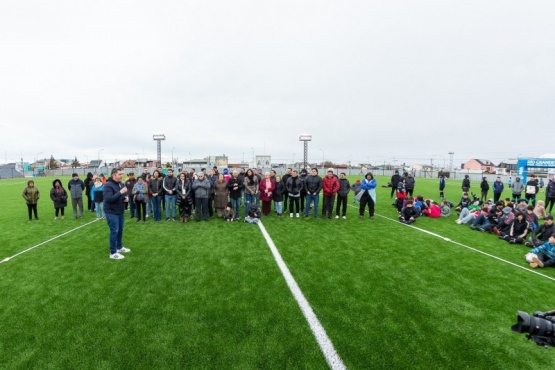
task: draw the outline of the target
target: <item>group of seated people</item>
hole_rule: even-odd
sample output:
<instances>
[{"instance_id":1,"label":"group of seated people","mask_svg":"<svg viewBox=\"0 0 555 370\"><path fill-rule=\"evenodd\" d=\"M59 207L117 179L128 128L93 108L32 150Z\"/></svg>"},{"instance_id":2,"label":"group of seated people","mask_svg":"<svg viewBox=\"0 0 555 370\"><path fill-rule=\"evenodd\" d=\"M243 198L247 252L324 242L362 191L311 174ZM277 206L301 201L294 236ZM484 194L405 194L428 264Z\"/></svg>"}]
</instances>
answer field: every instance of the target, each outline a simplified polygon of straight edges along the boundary
<instances>
[{"instance_id":1,"label":"group of seated people","mask_svg":"<svg viewBox=\"0 0 555 370\"><path fill-rule=\"evenodd\" d=\"M444 199L440 205L431 200L424 200L420 195L413 199L405 197L401 193L394 204L398 209L400 221L407 224L413 223L420 216L437 217L450 215L450 210L453 206L459 215L455 222L460 225L470 225L471 230L490 233L511 244L523 244L532 249L525 256L527 262L533 267L555 266L555 228L552 215L546 213L543 200L538 201L536 206L528 205L527 200L523 198L514 203L509 199L494 203L491 199L484 203L473 193L472 198L465 192L456 206ZM540 220L545 220L541 225Z\"/></svg>"}]
</instances>

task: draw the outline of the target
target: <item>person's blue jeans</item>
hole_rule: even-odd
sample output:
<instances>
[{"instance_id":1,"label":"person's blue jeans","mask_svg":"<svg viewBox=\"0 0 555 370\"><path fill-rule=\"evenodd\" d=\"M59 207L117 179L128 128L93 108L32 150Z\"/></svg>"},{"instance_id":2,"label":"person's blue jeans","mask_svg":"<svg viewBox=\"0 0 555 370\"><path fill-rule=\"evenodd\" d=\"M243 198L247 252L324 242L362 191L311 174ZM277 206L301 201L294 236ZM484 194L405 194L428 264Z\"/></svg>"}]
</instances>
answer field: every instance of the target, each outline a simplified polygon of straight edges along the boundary
<instances>
[{"instance_id":1,"label":"person's blue jeans","mask_svg":"<svg viewBox=\"0 0 555 370\"><path fill-rule=\"evenodd\" d=\"M166 211L166 218L169 218L171 212L171 217L174 218L176 217L176 195L165 195Z\"/></svg>"},{"instance_id":2,"label":"person's blue jeans","mask_svg":"<svg viewBox=\"0 0 555 370\"><path fill-rule=\"evenodd\" d=\"M318 214L318 212L319 194L313 195L311 195L307 194L306 199L306 205L305 216L308 216L310 212L310 206L313 201L314 203L314 210L313 208L314 214L314 218L317 218Z\"/></svg>"},{"instance_id":3,"label":"person's blue jeans","mask_svg":"<svg viewBox=\"0 0 555 370\"><path fill-rule=\"evenodd\" d=\"M473 226L478 227L478 226L486 230L488 230L490 226L490 223L486 216L482 214L480 214L472 223Z\"/></svg>"},{"instance_id":4,"label":"person's blue jeans","mask_svg":"<svg viewBox=\"0 0 555 370\"><path fill-rule=\"evenodd\" d=\"M160 196L151 197L152 200L153 212L154 221L160 221L161 219L161 198L163 198L159 195Z\"/></svg>"},{"instance_id":5,"label":"person's blue jeans","mask_svg":"<svg viewBox=\"0 0 555 370\"><path fill-rule=\"evenodd\" d=\"M283 212L283 202L274 202L276 211L277 214L281 215Z\"/></svg>"},{"instance_id":6,"label":"person's blue jeans","mask_svg":"<svg viewBox=\"0 0 555 370\"><path fill-rule=\"evenodd\" d=\"M237 219L239 218L240 213L240 208L241 198L235 198L231 197L230 199L233 211L234 211L234 218Z\"/></svg>"},{"instance_id":7,"label":"person's blue jeans","mask_svg":"<svg viewBox=\"0 0 555 370\"><path fill-rule=\"evenodd\" d=\"M124 225L124 214L119 215L111 214L105 214L105 215L110 232L109 238L110 254L113 254L117 252L117 250L122 248L122 240Z\"/></svg>"},{"instance_id":8,"label":"person's blue jeans","mask_svg":"<svg viewBox=\"0 0 555 370\"><path fill-rule=\"evenodd\" d=\"M255 197L253 194L249 194L245 192L245 217L247 217L249 211L252 203L253 205L255 201Z\"/></svg>"},{"instance_id":9,"label":"person's blue jeans","mask_svg":"<svg viewBox=\"0 0 555 370\"><path fill-rule=\"evenodd\" d=\"M99 218L104 216L103 207L103 202L96 202L94 203L95 205L96 217Z\"/></svg>"}]
</instances>

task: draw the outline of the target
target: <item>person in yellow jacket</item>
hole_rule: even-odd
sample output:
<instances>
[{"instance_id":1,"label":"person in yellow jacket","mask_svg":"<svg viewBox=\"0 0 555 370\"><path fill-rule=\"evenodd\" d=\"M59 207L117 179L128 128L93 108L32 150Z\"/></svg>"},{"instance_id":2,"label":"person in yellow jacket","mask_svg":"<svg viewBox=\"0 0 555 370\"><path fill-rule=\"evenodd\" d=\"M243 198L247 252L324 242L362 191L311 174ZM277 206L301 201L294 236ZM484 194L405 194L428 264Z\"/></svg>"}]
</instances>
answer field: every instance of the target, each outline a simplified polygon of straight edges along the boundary
<instances>
[{"instance_id":1,"label":"person in yellow jacket","mask_svg":"<svg viewBox=\"0 0 555 370\"><path fill-rule=\"evenodd\" d=\"M38 189L35 185L33 180L29 180L27 183L27 186L23 191L22 195L26 202L28 209L28 213L29 221L32 221L32 215L34 214L35 220L38 220L37 209L37 204L40 197L40 194Z\"/></svg>"}]
</instances>

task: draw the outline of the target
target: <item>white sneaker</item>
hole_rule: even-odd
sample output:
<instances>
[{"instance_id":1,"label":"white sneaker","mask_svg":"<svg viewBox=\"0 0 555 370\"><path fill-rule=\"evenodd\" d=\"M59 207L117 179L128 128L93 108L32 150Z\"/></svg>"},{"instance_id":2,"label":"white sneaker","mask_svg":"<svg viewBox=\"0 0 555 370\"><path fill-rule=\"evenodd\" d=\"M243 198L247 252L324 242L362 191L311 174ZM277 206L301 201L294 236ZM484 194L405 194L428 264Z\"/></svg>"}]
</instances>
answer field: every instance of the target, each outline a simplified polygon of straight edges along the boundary
<instances>
[{"instance_id":1,"label":"white sneaker","mask_svg":"<svg viewBox=\"0 0 555 370\"><path fill-rule=\"evenodd\" d=\"M337 215L336 214L335 219L339 219L339 215Z\"/></svg>"},{"instance_id":2,"label":"white sneaker","mask_svg":"<svg viewBox=\"0 0 555 370\"><path fill-rule=\"evenodd\" d=\"M342 216L342 219L346 219L346 216Z\"/></svg>"},{"instance_id":3,"label":"white sneaker","mask_svg":"<svg viewBox=\"0 0 555 370\"><path fill-rule=\"evenodd\" d=\"M458 218L455 222L458 224L461 224L462 221L459 219Z\"/></svg>"},{"instance_id":4,"label":"white sneaker","mask_svg":"<svg viewBox=\"0 0 555 370\"><path fill-rule=\"evenodd\" d=\"M296 217L299 218L300 217L299 213L296 213Z\"/></svg>"},{"instance_id":5,"label":"white sneaker","mask_svg":"<svg viewBox=\"0 0 555 370\"><path fill-rule=\"evenodd\" d=\"M118 253L124 253L131 252L131 250L127 248L123 247L122 248L117 250Z\"/></svg>"},{"instance_id":6,"label":"white sneaker","mask_svg":"<svg viewBox=\"0 0 555 370\"><path fill-rule=\"evenodd\" d=\"M295 216L294 215L293 213L290 213L290 216L291 218Z\"/></svg>"},{"instance_id":7,"label":"white sneaker","mask_svg":"<svg viewBox=\"0 0 555 370\"><path fill-rule=\"evenodd\" d=\"M122 255L118 253L113 253L115 254L110 254L110 259L119 260L119 259L123 259L126 258Z\"/></svg>"}]
</instances>

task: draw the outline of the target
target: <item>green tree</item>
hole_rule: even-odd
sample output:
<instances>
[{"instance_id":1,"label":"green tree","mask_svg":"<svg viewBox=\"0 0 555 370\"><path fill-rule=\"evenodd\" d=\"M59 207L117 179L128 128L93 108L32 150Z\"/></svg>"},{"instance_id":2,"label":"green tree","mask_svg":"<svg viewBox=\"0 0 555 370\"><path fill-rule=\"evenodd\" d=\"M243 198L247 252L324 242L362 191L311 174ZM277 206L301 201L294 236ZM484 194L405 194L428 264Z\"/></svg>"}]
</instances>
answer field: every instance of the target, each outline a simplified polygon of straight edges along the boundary
<instances>
[{"instance_id":1,"label":"green tree","mask_svg":"<svg viewBox=\"0 0 555 370\"><path fill-rule=\"evenodd\" d=\"M80 166L80 164L76 156L75 158L71 164L71 167L75 169L76 168Z\"/></svg>"},{"instance_id":2,"label":"green tree","mask_svg":"<svg viewBox=\"0 0 555 370\"><path fill-rule=\"evenodd\" d=\"M54 158L52 154L51 157L49 161L48 168L52 170L54 169L58 169L58 167L59 167L57 162Z\"/></svg>"}]
</instances>

